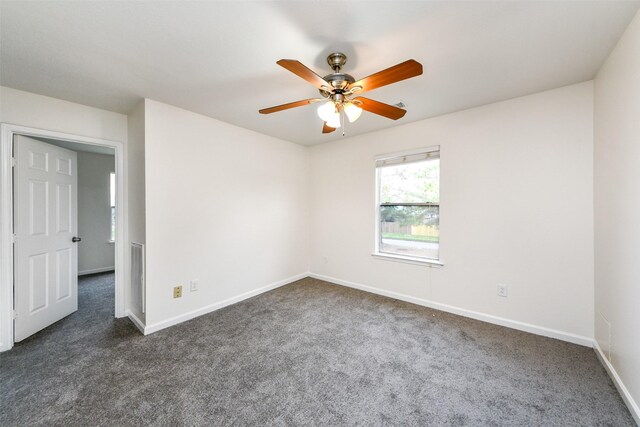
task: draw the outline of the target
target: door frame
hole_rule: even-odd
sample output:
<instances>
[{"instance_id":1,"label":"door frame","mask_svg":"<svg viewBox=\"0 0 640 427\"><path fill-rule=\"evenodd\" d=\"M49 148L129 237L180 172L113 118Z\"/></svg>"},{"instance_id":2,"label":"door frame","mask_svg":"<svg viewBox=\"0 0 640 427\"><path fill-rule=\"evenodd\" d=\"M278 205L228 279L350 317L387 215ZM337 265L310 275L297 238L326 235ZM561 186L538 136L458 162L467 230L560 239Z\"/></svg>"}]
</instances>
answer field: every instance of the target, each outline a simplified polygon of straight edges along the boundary
<instances>
[{"instance_id":1,"label":"door frame","mask_svg":"<svg viewBox=\"0 0 640 427\"><path fill-rule=\"evenodd\" d=\"M125 148L123 142L70 134L17 125L2 123L0 127L0 352L11 349L14 344L14 258L13 235L13 135L21 135L29 137L38 137L61 140L82 144L108 147L115 149L116 197L115 283L115 318L126 317L125 268L125 257L127 236L125 199L126 201L126 189Z\"/></svg>"}]
</instances>

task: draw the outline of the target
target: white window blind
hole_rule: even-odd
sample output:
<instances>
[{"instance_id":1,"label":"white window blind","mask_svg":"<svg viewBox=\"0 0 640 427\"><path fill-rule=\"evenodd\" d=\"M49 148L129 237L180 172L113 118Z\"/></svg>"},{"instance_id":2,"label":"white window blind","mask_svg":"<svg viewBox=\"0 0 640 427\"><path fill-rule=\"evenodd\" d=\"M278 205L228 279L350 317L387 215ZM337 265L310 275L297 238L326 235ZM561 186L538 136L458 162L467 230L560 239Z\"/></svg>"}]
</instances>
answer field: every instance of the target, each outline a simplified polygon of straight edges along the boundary
<instances>
[{"instance_id":1,"label":"white window blind","mask_svg":"<svg viewBox=\"0 0 640 427\"><path fill-rule=\"evenodd\" d=\"M440 154L439 149L435 149L437 150L413 154L393 157L387 158L383 158L376 160L376 167L383 167L417 162L439 158Z\"/></svg>"}]
</instances>

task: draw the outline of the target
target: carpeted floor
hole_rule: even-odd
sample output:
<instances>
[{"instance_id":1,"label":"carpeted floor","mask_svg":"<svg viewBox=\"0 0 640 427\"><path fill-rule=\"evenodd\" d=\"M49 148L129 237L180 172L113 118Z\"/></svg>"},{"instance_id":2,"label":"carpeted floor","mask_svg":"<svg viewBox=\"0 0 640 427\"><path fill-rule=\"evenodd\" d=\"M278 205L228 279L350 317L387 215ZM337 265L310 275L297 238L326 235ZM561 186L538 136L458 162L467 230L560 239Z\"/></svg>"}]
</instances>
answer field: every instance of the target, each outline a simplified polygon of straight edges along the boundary
<instances>
[{"instance_id":1,"label":"carpeted floor","mask_svg":"<svg viewBox=\"0 0 640 427\"><path fill-rule=\"evenodd\" d=\"M180 325L143 337L127 319L113 320L113 275L105 274L82 279L79 286L80 310L0 355L0 426L29 425L175 425L376 425L633 426L634 422L592 349L487 324L312 279L305 279Z\"/></svg>"}]
</instances>

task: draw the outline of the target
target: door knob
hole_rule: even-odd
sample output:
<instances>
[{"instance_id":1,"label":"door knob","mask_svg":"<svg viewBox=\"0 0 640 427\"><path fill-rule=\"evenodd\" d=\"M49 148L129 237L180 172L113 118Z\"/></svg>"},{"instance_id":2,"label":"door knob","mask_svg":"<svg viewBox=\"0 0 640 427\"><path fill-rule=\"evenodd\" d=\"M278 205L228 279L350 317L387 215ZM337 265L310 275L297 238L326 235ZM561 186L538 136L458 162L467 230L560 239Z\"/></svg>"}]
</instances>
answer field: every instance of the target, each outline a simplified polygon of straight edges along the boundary
<instances>
[{"instance_id":1,"label":"door knob","mask_svg":"<svg viewBox=\"0 0 640 427\"><path fill-rule=\"evenodd\" d=\"M77 243L75 242L80 242L82 239L79 237L75 237L75 235L72 239L72 242Z\"/></svg>"}]
</instances>

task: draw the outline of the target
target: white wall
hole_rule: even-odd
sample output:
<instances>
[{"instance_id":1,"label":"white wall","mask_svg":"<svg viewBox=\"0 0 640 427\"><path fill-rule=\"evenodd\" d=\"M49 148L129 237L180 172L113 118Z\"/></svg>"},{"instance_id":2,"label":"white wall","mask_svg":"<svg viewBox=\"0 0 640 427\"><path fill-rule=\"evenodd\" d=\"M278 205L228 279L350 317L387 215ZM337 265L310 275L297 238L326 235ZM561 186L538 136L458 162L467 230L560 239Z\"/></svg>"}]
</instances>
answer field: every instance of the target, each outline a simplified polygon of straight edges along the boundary
<instances>
[{"instance_id":1,"label":"white wall","mask_svg":"<svg viewBox=\"0 0 640 427\"><path fill-rule=\"evenodd\" d=\"M311 271L316 274L417 298L553 330L551 334L588 344L593 336L593 194L592 81L575 85L426 120L312 147L311 210L312 226ZM445 267L433 268L378 259L371 256L374 246L374 155L434 145L441 146L441 257ZM509 284L509 298L496 297L496 288L499 283Z\"/></svg>"},{"instance_id":2,"label":"white wall","mask_svg":"<svg viewBox=\"0 0 640 427\"><path fill-rule=\"evenodd\" d=\"M143 100L128 114L128 135L127 158L128 183L127 188L128 229L127 233L128 237L125 260L127 272L130 272L131 251L130 242L145 244L146 240L145 193L145 100ZM145 315L142 310L142 295L139 302L135 299L141 292L135 292L131 283L131 276L127 274L126 281L126 309L140 322L139 327L144 327Z\"/></svg>"},{"instance_id":3,"label":"white wall","mask_svg":"<svg viewBox=\"0 0 640 427\"><path fill-rule=\"evenodd\" d=\"M595 80L594 136L595 146L595 339L626 388L636 420L640 424L640 264L638 259L640 254L640 39L640 13L638 13L599 72Z\"/></svg>"},{"instance_id":4,"label":"white wall","mask_svg":"<svg viewBox=\"0 0 640 427\"><path fill-rule=\"evenodd\" d=\"M115 171L115 155L110 155L82 152L78 152L78 232L82 239L78 248L78 266L79 274L83 274L114 269L114 244L109 242L111 225L110 188L110 174Z\"/></svg>"},{"instance_id":5,"label":"white wall","mask_svg":"<svg viewBox=\"0 0 640 427\"><path fill-rule=\"evenodd\" d=\"M125 115L31 93L0 86L0 122L78 135L123 142L127 142L127 116Z\"/></svg>"},{"instance_id":6,"label":"white wall","mask_svg":"<svg viewBox=\"0 0 640 427\"><path fill-rule=\"evenodd\" d=\"M308 271L309 214L308 207L308 150L304 147L253 132L171 106L147 100L145 107L146 123L145 132L147 296L146 325L153 330L212 307L221 302L304 273ZM179 284L184 286L183 298L172 299L172 288ZM200 291L189 293L189 280L198 279Z\"/></svg>"}]
</instances>

